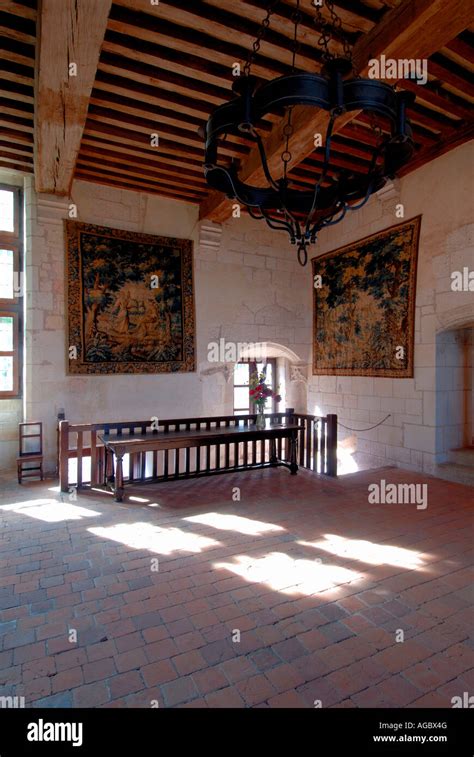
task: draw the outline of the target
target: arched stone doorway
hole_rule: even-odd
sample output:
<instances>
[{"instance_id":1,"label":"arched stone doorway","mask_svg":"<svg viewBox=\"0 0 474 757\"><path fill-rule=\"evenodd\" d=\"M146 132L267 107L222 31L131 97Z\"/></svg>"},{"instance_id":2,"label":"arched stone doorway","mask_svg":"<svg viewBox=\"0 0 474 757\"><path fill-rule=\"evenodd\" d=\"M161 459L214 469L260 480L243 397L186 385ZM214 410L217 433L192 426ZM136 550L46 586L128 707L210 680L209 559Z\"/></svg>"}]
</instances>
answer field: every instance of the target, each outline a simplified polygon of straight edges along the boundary
<instances>
[{"instance_id":1,"label":"arched stone doorway","mask_svg":"<svg viewBox=\"0 0 474 757\"><path fill-rule=\"evenodd\" d=\"M233 414L233 383L234 367L239 361L255 359L262 361L272 358L276 360L277 370L277 382L282 399L280 406L282 410L292 406L296 412L307 412L308 363L303 360L295 351L284 345L274 342L267 341L255 343L238 342L231 345L234 349L229 349L227 354L230 359L221 359L213 362L207 361L200 364L199 371L203 384L203 402L205 410L209 415L220 414ZM215 402L218 397L220 402Z\"/></svg>"}]
</instances>

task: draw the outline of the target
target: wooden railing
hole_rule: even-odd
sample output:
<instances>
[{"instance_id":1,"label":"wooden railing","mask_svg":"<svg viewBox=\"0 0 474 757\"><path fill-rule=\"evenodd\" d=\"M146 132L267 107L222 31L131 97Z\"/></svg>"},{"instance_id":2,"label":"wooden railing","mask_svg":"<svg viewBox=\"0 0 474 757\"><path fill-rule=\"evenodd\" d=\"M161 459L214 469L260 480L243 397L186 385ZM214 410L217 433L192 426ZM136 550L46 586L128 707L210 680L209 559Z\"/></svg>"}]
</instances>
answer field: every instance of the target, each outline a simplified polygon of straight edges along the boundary
<instances>
[{"instance_id":1,"label":"wooden railing","mask_svg":"<svg viewBox=\"0 0 474 757\"><path fill-rule=\"evenodd\" d=\"M255 423L256 415L234 415L226 416L160 420L154 423L152 419L141 421L86 424L72 424L65 419L59 422L59 474L61 491L68 492L71 485L81 488L85 486L94 487L103 483L106 473L104 469L106 459L104 447L98 438L98 434L105 432L125 437L135 433L144 433L152 428L158 433L183 430L194 430L248 426ZM256 465L268 463L270 452L268 441L229 442L182 449L153 451L129 455L124 468L125 481L159 481L227 470L243 465ZM317 416L295 413L291 410L269 414L265 417L272 423L297 423L303 426L298 435L298 463L301 467L330 476L337 476L337 415ZM288 460L287 440L278 439L277 444L277 454L280 459ZM76 460L75 476L70 470L70 460ZM108 467L113 463L108 455Z\"/></svg>"}]
</instances>

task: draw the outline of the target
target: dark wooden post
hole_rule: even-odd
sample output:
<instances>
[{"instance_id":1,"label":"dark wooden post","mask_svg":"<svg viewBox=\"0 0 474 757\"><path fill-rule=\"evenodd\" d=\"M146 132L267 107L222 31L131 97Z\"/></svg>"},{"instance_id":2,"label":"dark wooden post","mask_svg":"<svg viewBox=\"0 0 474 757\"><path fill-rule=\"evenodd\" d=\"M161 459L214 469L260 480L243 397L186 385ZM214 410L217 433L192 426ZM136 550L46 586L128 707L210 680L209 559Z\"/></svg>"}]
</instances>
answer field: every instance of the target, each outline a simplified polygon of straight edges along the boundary
<instances>
[{"instance_id":1,"label":"dark wooden post","mask_svg":"<svg viewBox=\"0 0 474 757\"><path fill-rule=\"evenodd\" d=\"M294 414L295 414L294 408L286 408L286 421L288 425L294 424L295 420ZM287 463L290 459L290 443L288 438L283 439L283 443L285 446L285 451L284 458Z\"/></svg>"},{"instance_id":2,"label":"dark wooden post","mask_svg":"<svg viewBox=\"0 0 474 757\"><path fill-rule=\"evenodd\" d=\"M68 472L69 454L69 423L66 419L59 422L59 476L60 490L63 492L69 492Z\"/></svg>"},{"instance_id":3,"label":"dark wooden post","mask_svg":"<svg viewBox=\"0 0 474 757\"><path fill-rule=\"evenodd\" d=\"M123 501L124 488L123 477L123 459L125 452L125 448L121 446L116 446L114 450L115 460L115 470L114 487L115 501L119 502Z\"/></svg>"},{"instance_id":4,"label":"dark wooden post","mask_svg":"<svg viewBox=\"0 0 474 757\"><path fill-rule=\"evenodd\" d=\"M327 414L327 475L337 477L337 414Z\"/></svg>"},{"instance_id":5,"label":"dark wooden post","mask_svg":"<svg viewBox=\"0 0 474 757\"><path fill-rule=\"evenodd\" d=\"M90 443L91 455L90 459L91 471L91 480L90 484L92 488L96 484L101 480L98 476L98 467L97 444L97 434L96 430L92 429L90 433Z\"/></svg>"},{"instance_id":6,"label":"dark wooden post","mask_svg":"<svg viewBox=\"0 0 474 757\"><path fill-rule=\"evenodd\" d=\"M297 431L293 430L289 439L290 453L290 473L295 476L298 470L297 459Z\"/></svg>"}]
</instances>

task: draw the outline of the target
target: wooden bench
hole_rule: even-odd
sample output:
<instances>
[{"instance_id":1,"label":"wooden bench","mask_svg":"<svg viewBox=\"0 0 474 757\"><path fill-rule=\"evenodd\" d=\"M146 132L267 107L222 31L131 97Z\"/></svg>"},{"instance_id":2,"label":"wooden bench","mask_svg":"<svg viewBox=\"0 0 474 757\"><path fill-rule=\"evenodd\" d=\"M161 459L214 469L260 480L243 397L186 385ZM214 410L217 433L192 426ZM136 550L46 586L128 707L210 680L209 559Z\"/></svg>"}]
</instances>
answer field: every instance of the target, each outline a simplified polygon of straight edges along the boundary
<instances>
[{"instance_id":1,"label":"wooden bench","mask_svg":"<svg viewBox=\"0 0 474 757\"><path fill-rule=\"evenodd\" d=\"M297 438L302 426L294 423L287 424L271 424L261 431L255 425L219 429L189 430L170 432L148 431L144 433L125 436L104 433L98 435L106 450L106 456L112 454L115 459L115 465L108 466L106 457L104 485L113 484L116 501L122 501L124 492L123 459L126 453L131 455L153 451L174 449L174 450L216 446L218 459L217 467L211 470L209 454L204 471L198 464L191 474L189 463L186 471L174 477L179 478L245 470L256 468L283 466L289 468L291 474L295 475L298 469L297 458ZM232 444L239 446L243 442L260 441L270 441L270 456L268 462L253 463L245 460L240 464L238 452L234 456L234 464L221 466L220 457L220 446ZM289 439L289 461L280 459L277 454L277 439ZM108 473L111 467L112 473Z\"/></svg>"},{"instance_id":2,"label":"wooden bench","mask_svg":"<svg viewBox=\"0 0 474 757\"><path fill-rule=\"evenodd\" d=\"M78 488L102 486L105 475L111 475L112 454L107 456L101 437L115 435L123 439L152 432L167 435L171 442L177 432L216 431L247 429L255 424L256 416L244 414L159 420L155 418L135 421L113 421L75 424L63 419L59 424L58 466L61 492L69 492L71 484ZM251 465L257 467L267 464L271 456L271 444L268 438L241 438L239 443L226 439L218 444L208 436L206 443L196 447L190 437L190 446L177 448L172 446L140 452L133 446L127 451L128 465L123 466L124 481L162 481L194 475L200 471ZM297 464L320 475L337 476L337 415L317 416L288 410L265 415L267 426L273 424L294 424L298 426L297 435L298 445ZM289 439L280 437L275 440L278 460L289 460ZM70 463L75 463L77 476L70 469Z\"/></svg>"}]
</instances>

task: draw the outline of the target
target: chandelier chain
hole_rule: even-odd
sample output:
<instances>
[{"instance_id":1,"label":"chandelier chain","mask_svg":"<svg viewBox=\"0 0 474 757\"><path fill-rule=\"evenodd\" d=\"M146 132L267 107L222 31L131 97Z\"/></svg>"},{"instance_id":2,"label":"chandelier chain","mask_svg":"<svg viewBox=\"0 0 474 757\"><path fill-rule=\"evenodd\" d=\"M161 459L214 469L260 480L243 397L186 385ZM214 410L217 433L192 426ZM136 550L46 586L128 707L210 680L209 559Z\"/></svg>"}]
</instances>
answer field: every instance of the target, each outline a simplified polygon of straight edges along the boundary
<instances>
[{"instance_id":1,"label":"chandelier chain","mask_svg":"<svg viewBox=\"0 0 474 757\"><path fill-rule=\"evenodd\" d=\"M294 30L293 39L291 44L292 56L292 72L296 71L295 70L297 53L298 53L300 48L300 44L298 40L298 28L300 23L302 19L302 15L300 11L300 0L296 0L296 7L291 17L291 19L294 25Z\"/></svg>"},{"instance_id":2,"label":"chandelier chain","mask_svg":"<svg viewBox=\"0 0 474 757\"><path fill-rule=\"evenodd\" d=\"M337 14L334 8L334 2L331 0L326 0L325 4L330 12L331 21L325 19L322 13L320 5L313 2L316 12L313 21L316 27L320 32L320 36L318 40L318 45L323 48L323 60L326 62L336 57L329 49L329 44L333 38L337 38L342 39L344 57L352 62L352 50L342 26L342 20Z\"/></svg>"},{"instance_id":3,"label":"chandelier chain","mask_svg":"<svg viewBox=\"0 0 474 757\"><path fill-rule=\"evenodd\" d=\"M323 60L328 60L331 58L331 54L329 50L329 43L331 39L329 26L323 16L320 5L314 5L316 12L313 21L320 34L317 45L323 48Z\"/></svg>"},{"instance_id":4,"label":"chandelier chain","mask_svg":"<svg viewBox=\"0 0 474 757\"><path fill-rule=\"evenodd\" d=\"M281 155L281 159L283 163L283 178L286 183L287 180L288 165L292 158L291 152L289 148L290 139L293 134L294 130L292 122L292 117L293 107L289 107L287 122L283 129L283 134L285 137L285 147ZM291 17L294 25L294 32L291 46L292 54L292 71L294 74L297 54L300 47L298 40L298 27L301 21L300 0L296 0L296 7Z\"/></svg>"},{"instance_id":5,"label":"chandelier chain","mask_svg":"<svg viewBox=\"0 0 474 757\"><path fill-rule=\"evenodd\" d=\"M260 49L261 43L264 39L267 31L270 25L270 20L272 15L275 11L280 0L270 0L267 6L266 15L262 22L257 34L256 38L253 44L252 49L249 53L248 58L244 66L243 72L246 77L250 74L250 70Z\"/></svg>"},{"instance_id":6,"label":"chandelier chain","mask_svg":"<svg viewBox=\"0 0 474 757\"><path fill-rule=\"evenodd\" d=\"M350 58L351 52L345 35L343 30L341 18L337 14L334 8L334 2L331 0L326 0L326 4L330 13L331 17L331 37L336 31L343 40L343 44L344 52L345 56Z\"/></svg>"}]
</instances>

